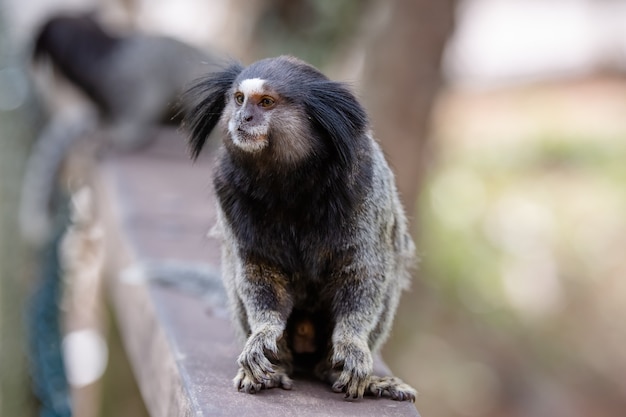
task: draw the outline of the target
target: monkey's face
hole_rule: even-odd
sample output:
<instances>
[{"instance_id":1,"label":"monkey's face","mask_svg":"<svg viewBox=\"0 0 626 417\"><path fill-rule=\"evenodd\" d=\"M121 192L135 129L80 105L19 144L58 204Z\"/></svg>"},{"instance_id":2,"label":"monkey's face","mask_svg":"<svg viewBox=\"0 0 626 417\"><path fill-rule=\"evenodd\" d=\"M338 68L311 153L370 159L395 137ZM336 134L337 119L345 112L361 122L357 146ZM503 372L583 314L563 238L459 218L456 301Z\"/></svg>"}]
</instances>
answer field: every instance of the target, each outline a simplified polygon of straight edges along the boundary
<instances>
[{"instance_id":1,"label":"monkey's face","mask_svg":"<svg viewBox=\"0 0 626 417\"><path fill-rule=\"evenodd\" d=\"M247 152L257 152L268 146L269 142L268 138L271 115L275 111L277 104L277 96L264 87L265 81L257 78L243 80L235 89L230 98L229 114L227 128L234 145Z\"/></svg>"},{"instance_id":2,"label":"monkey's face","mask_svg":"<svg viewBox=\"0 0 626 417\"><path fill-rule=\"evenodd\" d=\"M228 135L227 141L231 142L235 149L256 156L264 155L268 156L275 162L291 164L301 160L311 153L314 140L304 109L293 101L284 97L272 88L271 81L259 78L248 78L236 83L227 98L227 103L222 120L226 128Z\"/></svg>"},{"instance_id":3,"label":"monkey's face","mask_svg":"<svg viewBox=\"0 0 626 417\"><path fill-rule=\"evenodd\" d=\"M285 172L305 166L310 166L314 161L336 162L339 167L349 167L354 163L360 148L367 147L369 142L363 140L368 123L365 111L351 92L343 84L331 81L315 68L289 55L258 61L245 68L235 62L223 70L210 73L190 89L185 95L192 104L184 122L191 133L190 142L192 157L197 158L211 132L219 122L224 134L225 149L239 161L255 164L264 170L277 168Z\"/></svg>"}]
</instances>

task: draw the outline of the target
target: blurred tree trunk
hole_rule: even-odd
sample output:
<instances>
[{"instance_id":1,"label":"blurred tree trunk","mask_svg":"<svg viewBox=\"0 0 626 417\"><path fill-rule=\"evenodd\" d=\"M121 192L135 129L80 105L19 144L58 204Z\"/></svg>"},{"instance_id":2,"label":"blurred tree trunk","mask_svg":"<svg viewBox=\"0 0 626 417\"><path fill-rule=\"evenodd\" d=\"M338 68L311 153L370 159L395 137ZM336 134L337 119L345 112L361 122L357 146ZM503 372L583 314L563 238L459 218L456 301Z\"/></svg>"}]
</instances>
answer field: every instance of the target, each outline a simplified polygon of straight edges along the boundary
<instances>
[{"instance_id":1,"label":"blurred tree trunk","mask_svg":"<svg viewBox=\"0 0 626 417\"><path fill-rule=\"evenodd\" d=\"M361 90L373 123L375 134L380 141L396 174L397 184L408 214L412 220L415 216L415 206L422 179L430 157L428 148L429 124L432 106L442 83L442 77L440 69L442 55L447 39L452 34L456 2L452 0L387 0L378 2L377 18L384 16L380 24L367 25L366 31L374 28L367 46Z\"/></svg>"},{"instance_id":2,"label":"blurred tree trunk","mask_svg":"<svg viewBox=\"0 0 626 417\"><path fill-rule=\"evenodd\" d=\"M26 247L21 243L17 226L17 215L21 178L26 157L33 135L30 126L34 118L27 115L36 113L26 109L26 96L27 92L26 79L18 66L16 56L10 44L3 13L3 5L0 0L0 416L21 416L28 417L34 415L34 404L27 367L27 348L23 316L27 291L32 259Z\"/></svg>"},{"instance_id":3,"label":"blurred tree trunk","mask_svg":"<svg viewBox=\"0 0 626 417\"><path fill-rule=\"evenodd\" d=\"M377 0L376 20L370 17L365 34L371 36L367 42L362 80L360 89L371 117L375 134L379 140L396 175L397 185L411 223L411 228L419 243L416 206L426 172L435 157L432 153L429 139L432 108L443 81L441 70L441 61L446 42L453 32L456 1L452 0ZM411 336L417 331L415 317L423 313L423 300L429 297L428 287L417 280L413 283L413 290L402 298L391 337L383 352L392 370L409 383L415 384L414 367L399 360L407 356L401 354L406 347Z\"/></svg>"}]
</instances>

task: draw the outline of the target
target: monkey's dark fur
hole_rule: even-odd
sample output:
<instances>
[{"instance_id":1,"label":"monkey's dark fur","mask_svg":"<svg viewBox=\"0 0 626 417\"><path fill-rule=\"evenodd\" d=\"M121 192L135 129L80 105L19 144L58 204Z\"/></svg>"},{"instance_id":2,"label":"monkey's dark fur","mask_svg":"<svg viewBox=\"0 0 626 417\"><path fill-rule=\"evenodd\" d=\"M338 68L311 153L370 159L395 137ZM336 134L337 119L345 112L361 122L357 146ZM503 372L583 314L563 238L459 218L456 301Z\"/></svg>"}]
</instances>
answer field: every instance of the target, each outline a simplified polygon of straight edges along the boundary
<instances>
[{"instance_id":1,"label":"monkey's dark fur","mask_svg":"<svg viewBox=\"0 0 626 417\"><path fill-rule=\"evenodd\" d=\"M274 387L291 388L293 368L310 367L316 375L350 398L358 398L364 395L388 395L397 400L415 400L415 391L397 378L373 376L372 353L377 351L388 335L401 291L409 285L409 269L414 261L414 248L390 169L370 131L366 113L353 95L343 84L331 81L313 67L293 57L279 57L259 61L245 68L235 64L200 81L188 94L197 104L184 123L191 133L190 144L193 157L197 157L212 130L219 124L224 133L214 178L214 185L218 199L218 228L223 237L223 274L235 320L246 342L238 361L240 368L234 380L237 389L251 393Z\"/></svg>"}]
</instances>

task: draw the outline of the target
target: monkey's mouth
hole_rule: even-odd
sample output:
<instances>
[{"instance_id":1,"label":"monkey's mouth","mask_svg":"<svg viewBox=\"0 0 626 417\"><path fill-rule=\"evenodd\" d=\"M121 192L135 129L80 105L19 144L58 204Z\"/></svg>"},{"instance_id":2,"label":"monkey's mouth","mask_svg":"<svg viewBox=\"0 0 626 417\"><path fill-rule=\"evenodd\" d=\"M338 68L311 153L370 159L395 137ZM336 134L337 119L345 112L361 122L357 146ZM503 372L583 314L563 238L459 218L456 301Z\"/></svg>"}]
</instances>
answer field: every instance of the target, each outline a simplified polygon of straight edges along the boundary
<instances>
[{"instance_id":1,"label":"monkey's mouth","mask_svg":"<svg viewBox=\"0 0 626 417\"><path fill-rule=\"evenodd\" d=\"M240 127L233 136L233 140L234 144L244 150L249 151L257 151L262 149L267 146L268 142L267 134L263 134L255 132L250 132L249 130L243 129Z\"/></svg>"},{"instance_id":2,"label":"monkey's mouth","mask_svg":"<svg viewBox=\"0 0 626 417\"><path fill-rule=\"evenodd\" d=\"M241 140L253 142L265 141L267 139L267 135L249 131L238 127L237 134Z\"/></svg>"}]
</instances>

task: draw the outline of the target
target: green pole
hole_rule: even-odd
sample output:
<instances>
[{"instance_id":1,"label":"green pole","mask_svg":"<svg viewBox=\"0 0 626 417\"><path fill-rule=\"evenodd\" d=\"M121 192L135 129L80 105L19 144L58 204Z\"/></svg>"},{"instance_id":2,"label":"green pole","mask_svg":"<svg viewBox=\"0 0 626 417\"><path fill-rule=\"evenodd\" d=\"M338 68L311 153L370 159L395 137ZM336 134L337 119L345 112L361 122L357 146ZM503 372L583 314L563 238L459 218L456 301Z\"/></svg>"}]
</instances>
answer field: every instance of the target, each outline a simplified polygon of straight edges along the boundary
<instances>
[{"instance_id":1,"label":"green pole","mask_svg":"<svg viewBox=\"0 0 626 417\"><path fill-rule=\"evenodd\" d=\"M34 136L39 113L33 103L29 82L15 45L10 42L11 35L7 26L8 21L2 0L0 0L0 417L30 417L35 415L35 403L30 385L24 312L32 274L33 253L20 241L17 218L21 180L26 158Z\"/></svg>"}]
</instances>

